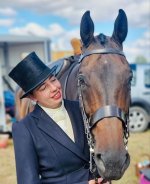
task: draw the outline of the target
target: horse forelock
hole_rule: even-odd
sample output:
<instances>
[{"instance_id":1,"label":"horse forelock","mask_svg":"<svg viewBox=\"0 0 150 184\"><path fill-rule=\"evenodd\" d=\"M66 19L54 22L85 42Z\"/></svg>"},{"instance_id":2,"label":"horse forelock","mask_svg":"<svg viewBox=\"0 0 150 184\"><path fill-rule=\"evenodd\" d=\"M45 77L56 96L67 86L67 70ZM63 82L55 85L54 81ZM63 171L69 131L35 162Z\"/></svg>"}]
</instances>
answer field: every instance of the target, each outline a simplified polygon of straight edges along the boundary
<instances>
[{"instance_id":1,"label":"horse forelock","mask_svg":"<svg viewBox=\"0 0 150 184\"><path fill-rule=\"evenodd\" d=\"M93 37L93 39L91 39L91 41L88 47L84 47L86 46L82 45L82 50L83 54L84 52L96 49L115 49L119 51L122 51L123 49L122 45L119 44L117 40L115 40L115 38L105 35L102 33L100 33L100 34Z\"/></svg>"},{"instance_id":2,"label":"horse forelock","mask_svg":"<svg viewBox=\"0 0 150 184\"><path fill-rule=\"evenodd\" d=\"M107 43L107 41L106 36L102 33L100 33L97 37L102 45L105 45L103 44Z\"/></svg>"}]
</instances>

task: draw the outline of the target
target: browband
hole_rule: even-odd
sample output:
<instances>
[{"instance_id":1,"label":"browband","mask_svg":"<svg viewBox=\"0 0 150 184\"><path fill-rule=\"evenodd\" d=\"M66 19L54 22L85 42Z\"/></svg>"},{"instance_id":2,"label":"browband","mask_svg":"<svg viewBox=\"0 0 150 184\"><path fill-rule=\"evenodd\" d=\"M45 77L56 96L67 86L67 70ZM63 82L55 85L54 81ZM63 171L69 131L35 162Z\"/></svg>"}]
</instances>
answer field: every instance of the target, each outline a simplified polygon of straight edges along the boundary
<instances>
[{"instance_id":1,"label":"browband","mask_svg":"<svg viewBox=\"0 0 150 184\"><path fill-rule=\"evenodd\" d=\"M95 54L116 54L121 55L125 57L124 52L122 51L116 50L118 49L114 49L108 48L110 49L96 49L91 51L87 51L83 54L81 54L81 56L78 62L81 62L83 59L84 58L90 55Z\"/></svg>"}]
</instances>

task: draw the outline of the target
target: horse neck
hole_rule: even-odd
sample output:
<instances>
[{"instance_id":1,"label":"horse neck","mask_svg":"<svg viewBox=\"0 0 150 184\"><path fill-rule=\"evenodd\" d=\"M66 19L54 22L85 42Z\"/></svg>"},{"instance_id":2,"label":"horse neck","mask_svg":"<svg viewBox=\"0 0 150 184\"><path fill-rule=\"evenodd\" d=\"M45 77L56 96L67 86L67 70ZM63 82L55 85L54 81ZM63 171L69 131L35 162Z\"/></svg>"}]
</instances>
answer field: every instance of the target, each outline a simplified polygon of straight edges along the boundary
<instances>
[{"instance_id":1,"label":"horse neck","mask_svg":"<svg viewBox=\"0 0 150 184\"><path fill-rule=\"evenodd\" d=\"M78 100L77 89L77 81L78 69L80 64L78 62L74 62L59 79L61 83L63 91L63 97L64 99L73 100Z\"/></svg>"}]
</instances>

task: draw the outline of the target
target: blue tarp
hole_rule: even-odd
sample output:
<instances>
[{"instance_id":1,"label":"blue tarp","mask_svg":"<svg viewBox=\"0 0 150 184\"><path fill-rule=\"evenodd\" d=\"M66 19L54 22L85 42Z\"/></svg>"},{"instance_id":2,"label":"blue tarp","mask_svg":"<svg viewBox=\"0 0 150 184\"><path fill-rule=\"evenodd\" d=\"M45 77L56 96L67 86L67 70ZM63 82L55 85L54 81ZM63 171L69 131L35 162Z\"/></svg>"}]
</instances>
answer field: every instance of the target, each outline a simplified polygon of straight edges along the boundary
<instances>
[{"instance_id":1,"label":"blue tarp","mask_svg":"<svg viewBox=\"0 0 150 184\"><path fill-rule=\"evenodd\" d=\"M9 91L4 91L4 95L5 105L6 108L15 106L15 98L13 92Z\"/></svg>"}]
</instances>

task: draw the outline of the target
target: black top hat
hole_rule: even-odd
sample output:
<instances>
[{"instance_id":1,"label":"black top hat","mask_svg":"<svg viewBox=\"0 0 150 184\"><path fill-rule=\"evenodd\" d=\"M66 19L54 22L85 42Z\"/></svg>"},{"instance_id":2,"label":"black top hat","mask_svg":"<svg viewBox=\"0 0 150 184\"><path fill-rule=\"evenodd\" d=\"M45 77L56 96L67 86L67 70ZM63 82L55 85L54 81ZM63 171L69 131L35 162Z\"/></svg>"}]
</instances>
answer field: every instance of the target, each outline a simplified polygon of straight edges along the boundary
<instances>
[{"instance_id":1,"label":"black top hat","mask_svg":"<svg viewBox=\"0 0 150 184\"><path fill-rule=\"evenodd\" d=\"M32 91L48 78L50 76L54 75L57 66L55 66L52 68L51 69L42 62L35 52L32 52L27 56L19 63L15 66L9 74L10 77L23 89L25 93L21 98L21 99L27 96Z\"/></svg>"}]
</instances>

